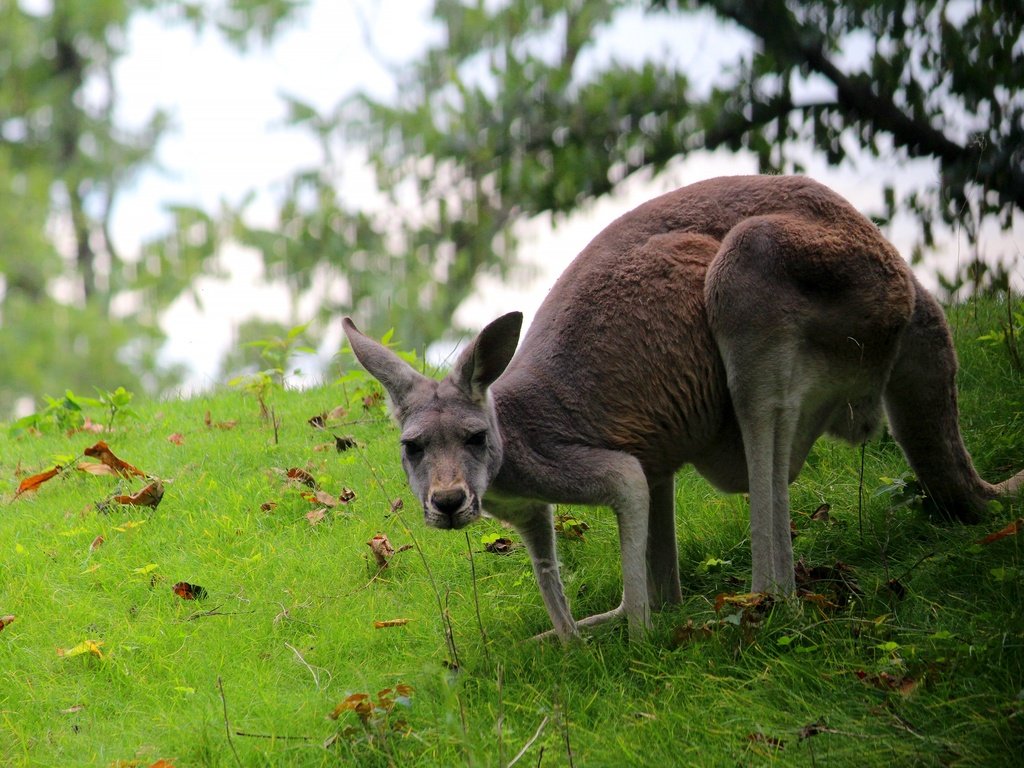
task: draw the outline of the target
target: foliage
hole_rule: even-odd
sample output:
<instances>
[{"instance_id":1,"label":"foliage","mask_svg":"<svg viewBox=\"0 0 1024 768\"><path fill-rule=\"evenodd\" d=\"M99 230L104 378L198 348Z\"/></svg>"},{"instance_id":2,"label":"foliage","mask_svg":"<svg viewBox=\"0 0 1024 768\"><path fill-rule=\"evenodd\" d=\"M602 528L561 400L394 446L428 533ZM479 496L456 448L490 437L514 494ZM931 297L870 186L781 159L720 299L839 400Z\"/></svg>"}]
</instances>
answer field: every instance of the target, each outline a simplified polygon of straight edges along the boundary
<instances>
[{"instance_id":1,"label":"foliage","mask_svg":"<svg viewBox=\"0 0 1024 768\"><path fill-rule=\"evenodd\" d=\"M158 316L200 274L213 274L215 250L223 235L211 214L185 205L171 207L172 230L143 245L141 253L123 253L111 236L111 217L120 196L142 169L153 165L157 145L168 129L170 116L157 111L139 127L129 127L118 120L119 95L114 71L133 17L157 12L169 23L186 21L196 27L215 26L232 42L243 47L254 34L265 41L301 7L303 0L227 0L214 4L172 0L105 0L93 3L0 3L0 229L0 273L4 277L0 300L5 332L0 340L0 413L9 413L19 398L51 387L55 381L78 388L109 387L118 382L156 392L179 379L180 370L159 366L156 354L163 341Z\"/></svg>"},{"instance_id":2,"label":"foliage","mask_svg":"<svg viewBox=\"0 0 1024 768\"><path fill-rule=\"evenodd\" d=\"M933 188L884 189L885 209L874 213L883 224L902 212L916 216L920 226L918 252L933 245L937 223L955 221L973 240L987 219L1008 228L1012 214L1024 209L1024 54L1019 44L1024 26L1019 3L930 0L909 5L895 0L749 3L738 0L599 0L489 3L435 0L432 16L440 36L418 59L396 69L394 98L357 95L325 114L291 99L291 124L307 127L325 149L322 166L297 174L276 228L281 234L257 232L268 265L290 259L289 274L302 275L308 262L329 264L334 279L349 287L349 296L323 312L353 311L368 327L396 326L408 344L438 339L480 273L508 275L515 263L517 223L539 214L568 215L641 169L659 170L675 159L702 149L750 150L765 172L800 171L807 146L830 163L854 165L867 155L898 163L917 158L931 158L937 171ZM669 20L714 14L738 42L733 56L706 88L677 57L614 48L622 26L645 12L649 28ZM388 204L383 212L344 206L332 190L340 146L350 152L353 139L367 153Z\"/></svg>"}]
</instances>

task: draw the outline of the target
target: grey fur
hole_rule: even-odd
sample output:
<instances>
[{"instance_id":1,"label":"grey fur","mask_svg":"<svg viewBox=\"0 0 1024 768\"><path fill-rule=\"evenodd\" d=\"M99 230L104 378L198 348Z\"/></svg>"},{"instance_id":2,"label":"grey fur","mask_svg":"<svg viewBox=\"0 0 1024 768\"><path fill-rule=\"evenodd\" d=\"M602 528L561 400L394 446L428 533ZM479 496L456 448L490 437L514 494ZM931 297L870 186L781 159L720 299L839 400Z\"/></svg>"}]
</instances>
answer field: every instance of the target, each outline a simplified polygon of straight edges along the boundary
<instances>
[{"instance_id":1,"label":"grey fur","mask_svg":"<svg viewBox=\"0 0 1024 768\"><path fill-rule=\"evenodd\" d=\"M514 358L522 317L514 312L487 325L441 382L424 377L344 319L344 328L358 359L388 390L402 434L404 467L430 527L459 528L478 518L482 508L517 528L530 554L542 596L558 636L567 641L583 627L625 616L633 639L650 627L650 609L681 601L674 519L674 471L688 462L721 490L750 493L754 591L794 591L788 491L815 440L826 432L855 443L865 440L877 426L884 405L895 436L934 503L952 516L978 516L989 499L1021 489L1024 472L995 487L977 476L959 434L955 385L956 360L942 311L876 227L831 190L806 178L756 176L712 179L656 198L613 222L580 253L552 288ZM610 612L574 622L559 577L552 518L555 502L611 506L618 519L624 585L622 604Z\"/></svg>"}]
</instances>

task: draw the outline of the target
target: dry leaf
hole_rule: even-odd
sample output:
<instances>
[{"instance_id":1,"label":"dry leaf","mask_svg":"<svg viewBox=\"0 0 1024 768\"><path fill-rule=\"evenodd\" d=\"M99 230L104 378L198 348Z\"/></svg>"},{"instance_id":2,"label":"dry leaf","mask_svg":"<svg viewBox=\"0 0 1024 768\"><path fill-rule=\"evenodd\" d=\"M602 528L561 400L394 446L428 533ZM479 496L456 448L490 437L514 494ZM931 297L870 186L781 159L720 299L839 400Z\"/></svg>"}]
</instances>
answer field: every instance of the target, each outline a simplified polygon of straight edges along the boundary
<instances>
[{"instance_id":1,"label":"dry leaf","mask_svg":"<svg viewBox=\"0 0 1024 768\"><path fill-rule=\"evenodd\" d=\"M162 758L151 764L148 768L175 768L174 762Z\"/></svg>"},{"instance_id":2,"label":"dry leaf","mask_svg":"<svg viewBox=\"0 0 1024 768\"><path fill-rule=\"evenodd\" d=\"M84 473L99 476L103 476L118 475L119 473L109 465L97 462L88 462L82 461L75 468Z\"/></svg>"},{"instance_id":3,"label":"dry leaf","mask_svg":"<svg viewBox=\"0 0 1024 768\"><path fill-rule=\"evenodd\" d=\"M94 445L85 449L84 455L97 459L120 474L127 477L132 475L146 477L145 473L132 465L125 462L116 456L104 441L99 441Z\"/></svg>"},{"instance_id":4,"label":"dry leaf","mask_svg":"<svg viewBox=\"0 0 1024 768\"><path fill-rule=\"evenodd\" d=\"M335 707L328 717L333 720L337 720L341 714L347 711L353 711L362 717L367 717L373 712L373 703L368 694L362 693L357 693L349 696Z\"/></svg>"},{"instance_id":5,"label":"dry leaf","mask_svg":"<svg viewBox=\"0 0 1024 768\"><path fill-rule=\"evenodd\" d=\"M75 714L85 709L85 705L78 704L80 705L74 705L65 709L61 710L61 714Z\"/></svg>"},{"instance_id":6,"label":"dry leaf","mask_svg":"<svg viewBox=\"0 0 1024 768\"><path fill-rule=\"evenodd\" d=\"M356 498L356 494L351 488L343 487L341 492L338 497L340 502L344 504L348 504Z\"/></svg>"},{"instance_id":7,"label":"dry leaf","mask_svg":"<svg viewBox=\"0 0 1024 768\"><path fill-rule=\"evenodd\" d=\"M216 426L218 428L224 430L229 430L234 428L238 424L237 420L232 420L213 423L211 413L208 409L204 416L204 424L208 427Z\"/></svg>"},{"instance_id":8,"label":"dry leaf","mask_svg":"<svg viewBox=\"0 0 1024 768\"><path fill-rule=\"evenodd\" d=\"M28 477L21 482L15 494L15 498L27 492L36 491L41 484L51 479L61 472L62 467L58 465L51 469L41 473Z\"/></svg>"},{"instance_id":9,"label":"dry leaf","mask_svg":"<svg viewBox=\"0 0 1024 768\"><path fill-rule=\"evenodd\" d=\"M334 435L335 447L338 453L357 447L358 444L354 438L350 436L342 436Z\"/></svg>"},{"instance_id":10,"label":"dry leaf","mask_svg":"<svg viewBox=\"0 0 1024 768\"><path fill-rule=\"evenodd\" d=\"M367 543L374 555L376 561L379 568L387 568L390 558L395 554L395 550L385 533L378 533L370 539Z\"/></svg>"},{"instance_id":11,"label":"dry leaf","mask_svg":"<svg viewBox=\"0 0 1024 768\"><path fill-rule=\"evenodd\" d=\"M509 538L501 537L485 543L485 550L488 552L501 555L509 554L516 548L516 544Z\"/></svg>"},{"instance_id":12,"label":"dry leaf","mask_svg":"<svg viewBox=\"0 0 1024 768\"><path fill-rule=\"evenodd\" d=\"M305 470L297 467L292 467L287 470L286 475L290 479L315 489L317 485L316 481L312 474Z\"/></svg>"},{"instance_id":13,"label":"dry leaf","mask_svg":"<svg viewBox=\"0 0 1024 768\"><path fill-rule=\"evenodd\" d=\"M184 436L180 433L173 433L167 437L167 441L175 445L180 446L184 444L185 440Z\"/></svg>"},{"instance_id":14,"label":"dry leaf","mask_svg":"<svg viewBox=\"0 0 1024 768\"><path fill-rule=\"evenodd\" d=\"M811 521L829 522L831 521L830 516L830 503L822 503L811 516Z\"/></svg>"},{"instance_id":15,"label":"dry leaf","mask_svg":"<svg viewBox=\"0 0 1024 768\"><path fill-rule=\"evenodd\" d=\"M305 516L311 526L315 526L323 520L327 511L321 508L308 512Z\"/></svg>"},{"instance_id":16,"label":"dry leaf","mask_svg":"<svg viewBox=\"0 0 1024 768\"><path fill-rule=\"evenodd\" d=\"M322 490L318 489L310 493L302 493L304 499L312 503L320 504L329 508L334 508L340 503L339 499Z\"/></svg>"},{"instance_id":17,"label":"dry leaf","mask_svg":"<svg viewBox=\"0 0 1024 768\"><path fill-rule=\"evenodd\" d=\"M184 581L180 581L173 585L172 589L173 593L185 600L200 600L205 599L208 595L206 589L201 586L189 583Z\"/></svg>"},{"instance_id":18,"label":"dry leaf","mask_svg":"<svg viewBox=\"0 0 1024 768\"><path fill-rule=\"evenodd\" d=\"M782 740L775 737L771 737L759 732L748 734L747 739L751 742L757 744L763 744L777 750L781 750L785 748L785 744Z\"/></svg>"},{"instance_id":19,"label":"dry leaf","mask_svg":"<svg viewBox=\"0 0 1024 768\"><path fill-rule=\"evenodd\" d=\"M987 545L1004 538L1016 535L1024 528L1024 518L1020 518L1010 523L1000 530L984 537L976 543Z\"/></svg>"},{"instance_id":20,"label":"dry leaf","mask_svg":"<svg viewBox=\"0 0 1024 768\"><path fill-rule=\"evenodd\" d=\"M263 502L260 507L261 511L267 512L271 511L277 507L278 503L273 501Z\"/></svg>"},{"instance_id":21,"label":"dry leaf","mask_svg":"<svg viewBox=\"0 0 1024 768\"><path fill-rule=\"evenodd\" d=\"M733 605L743 609L751 609L760 606L769 596L765 593L758 592L754 593L735 594L723 593L716 596L715 601L715 611L719 613L725 605Z\"/></svg>"},{"instance_id":22,"label":"dry leaf","mask_svg":"<svg viewBox=\"0 0 1024 768\"><path fill-rule=\"evenodd\" d=\"M326 414L322 413L314 416L307 420L307 423L312 427L318 429L324 429L326 425Z\"/></svg>"},{"instance_id":23,"label":"dry leaf","mask_svg":"<svg viewBox=\"0 0 1024 768\"><path fill-rule=\"evenodd\" d=\"M404 505L404 502L402 498L396 498L391 501L390 506L391 513L395 513L403 509Z\"/></svg>"},{"instance_id":24,"label":"dry leaf","mask_svg":"<svg viewBox=\"0 0 1024 768\"><path fill-rule=\"evenodd\" d=\"M157 507L162 499L164 488L162 483L159 479L155 479L136 493L132 495L118 495L111 500L116 503L131 506L136 506Z\"/></svg>"},{"instance_id":25,"label":"dry leaf","mask_svg":"<svg viewBox=\"0 0 1024 768\"><path fill-rule=\"evenodd\" d=\"M97 535L91 543L89 548L90 552L94 552L104 544L105 540L102 535Z\"/></svg>"},{"instance_id":26,"label":"dry leaf","mask_svg":"<svg viewBox=\"0 0 1024 768\"><path fill-rule=\"evenodd\" d=\"M404 618L379 621L374 621L373 625L375 629L377 629L404 626L409 623L410 619Z\"/></svg>"},{"instance_id":27,"label":"dry leaf","mask_svg":"<svg viewBox=\"0 0 1024 768\"><path fill-rule=\"evenodd\" d=\"M0 618L0 632L9 625L14 622L16 616L12 615L2 615Z\"/></svg>"},{"instance_id":28,"label":"dry leaf","mask_svg":"<svg viewBox=\"0 0 1024 768\"><path fill-rule=\"evenodd\" d=\"M87 639L73 647L68 649L58 648L57 653L58 657L67 658L89 654L101 659L105 658L101 648L104 642Z\"/></svg>"}]
</instances>

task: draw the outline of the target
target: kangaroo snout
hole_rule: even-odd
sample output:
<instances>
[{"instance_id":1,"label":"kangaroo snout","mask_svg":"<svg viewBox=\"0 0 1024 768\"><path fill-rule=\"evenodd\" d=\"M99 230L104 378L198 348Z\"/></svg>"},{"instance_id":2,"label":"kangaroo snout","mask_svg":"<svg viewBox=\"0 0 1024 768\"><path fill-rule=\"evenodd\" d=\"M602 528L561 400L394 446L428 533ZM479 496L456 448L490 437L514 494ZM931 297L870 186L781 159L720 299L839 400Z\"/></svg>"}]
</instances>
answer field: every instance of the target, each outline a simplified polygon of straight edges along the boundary
<instances>
[{"instance_id":1,"label":"kangaroo snout","mask_svg":"<svg viewBox=\"0 0 1024 768\"><path fill-rule=\"evenodd\" d=\"M475 505L465 485L458 485L454 487L431 489L428 495L426 513L426 522L433 527L442 528L461 528L473 521L476 517Z\"/></svg>"}]
</instances>

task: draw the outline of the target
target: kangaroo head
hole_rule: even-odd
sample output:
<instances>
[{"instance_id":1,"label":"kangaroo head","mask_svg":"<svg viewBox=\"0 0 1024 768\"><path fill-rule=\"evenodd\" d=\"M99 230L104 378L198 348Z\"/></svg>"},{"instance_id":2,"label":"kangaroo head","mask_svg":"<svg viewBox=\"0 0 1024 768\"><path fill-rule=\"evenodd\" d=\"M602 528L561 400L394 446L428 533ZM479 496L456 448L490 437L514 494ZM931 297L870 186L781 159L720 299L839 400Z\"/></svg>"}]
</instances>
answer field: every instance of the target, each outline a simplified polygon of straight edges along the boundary
<instances>
[{"instance_id":1,"label":"kangaroo head","mask_svg":"<svg viewBox=\"0 0 1024 768\"><path fill-rule=\"evenodd\" d=\"M506 314L489 325L462 351L449 375L440 381L423 376L387 348L361 333L348 317L342 323L357 360L386 388L392 405L392 414L401 429L402 463L412 489L422 503L427 526L445 529L461 528L480 516L482 496L503 462L502 440L493 406L488 396L488 388L506 368L516 348L522 323L522 313Z\"/></svg>"}]
</instances>

